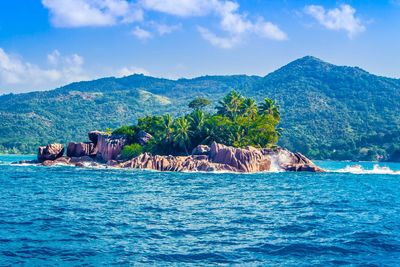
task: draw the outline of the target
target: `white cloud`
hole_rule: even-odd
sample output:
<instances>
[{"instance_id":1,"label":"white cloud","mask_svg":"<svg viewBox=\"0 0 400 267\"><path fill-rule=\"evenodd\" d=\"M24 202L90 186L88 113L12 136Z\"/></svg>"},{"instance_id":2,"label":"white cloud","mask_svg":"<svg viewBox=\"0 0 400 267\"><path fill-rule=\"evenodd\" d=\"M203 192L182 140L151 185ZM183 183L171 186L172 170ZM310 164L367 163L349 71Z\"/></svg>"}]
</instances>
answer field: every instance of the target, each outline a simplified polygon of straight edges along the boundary
<instances>
[{"instance_id":1,"label":"white cloud","mask_svg":"<svg viewBox=\"0 0 400 267\"><path fill-rule=\"evenodd\" d=\"M253 24L249 21L248 21L244 15L237 13L239 6L236 2L227 1L223 2L216 2L216 8L217 14L222 18L220 23L223 30L232 34L241 34L246 32L252 28Z\"/></svg>"},{"instance_id":2,"label":"white cloud","mask_svg":"<svg viewBox=\"0 0 400 267\"><path fill-rule=\"evenodd\" d=\"M157 33L161 36L168 34L169 34L180 29L181 29L182 25L180 24L171 25L159 23L153 21L153 22L150 23L151 27L154 28Z\"/></svg>"},{"instance_id":3,"label":"white cloud","mask_svg":"<svg viewBox=\"0 0 400 267\"><path fill-rule=\"evenodd\" d=\"M55 50L48 55L47 59L52 68L42 68L37 65L25 61L17 56L9 54L0 47L0 86L3 88L12 88L15 90L16 88L27 89L46 89L66 83L88 79L82 67L84 61L82 57L76 54L68 56L62 56L58 50Z\"/></svg>"},{"instance_id":4,"label":"white cloud","mask_svg":"<svg viewBox=\"0 0 400 267\"><path fill-rule=\"evenodd\" d=\"M220 48L228 49L233 47L237 45L241 40L238 36L220 37L216 35L207 29L202 27L198 27L198 29L202 37L213 45Z\"/></svg>"},{"instance_id":5,"label":"white cloud","mask_svg":"<svg viewBox=\"0 0 400 267\"><path fill-rule=\"evenodd\" d=\"M143 11L135 5L125 0L42 0L43 5L50 10L51 20L52 24L56 27L74 27L97 26L108 26L120 23L127 23L143 20Z\"/></svg>"},{"instance_id":6,"label":"white cloud","mask_svg":"<svg viewBox=\"0 0 400 267\"><path fill-rule=\"evenodd\" d=\"M322 25L326 28L332 30L342 30L346 31L349 37L351 38L357 34L365 31L366 29L362 22L359 18L355 16L356 10L349 5L344 4L337 8L326 10L323 6L315 5L310 5L305 7L305 13L311 16L315 19Z\"/></svg>"},{"instance_id":7,"label":"white cloud","mask_svg":"<svg viewBox=\"0 0 400 267\"><path fill-rule=\"evenodd\" d=\"M287 40L287 34L281 30L278 26L270 22L266 22L262 19L261 18L254 26L254 28L255 32L261 36L274 40L280 41Z\"/></svg>"},{"instance_id":8,"label":"white cloud","mask_svg":"<svg viewBox=\"0 0 400 267\"><path fill-rule=\"evenodd\" d=\"M137 67L125 67L116 72L116 77L123 77L131 75L136 74L150 75L150 74L146 69Z\"/></svg>"},{"instance_id":9,"label":"white cloud","mask_svg":"<svg viewBox=\"0 0 400 267\"><path fill-rule=\"evenodd\" d=\"M82 66L84 64L84 60L83 57L82 57L77 54L73 54L73 55L64 58L66 65L75 66Z\"/></svg>"},{"instance_id":10,"label":"white cloud","mask_svg":"<svg viewBox=\"0 0 400 267\"><path fill-rule=\"evenodd\" d=\"M254 34L261 37L279 41L288 39L286 34L276 25L261 18L255 21L248 18L246 14L239 12L240 7L238 3L232 0L137 0L136 2L125 0L42 0L43 5L50 10L52 24L59 27L108 26L123 23L141 22L133 28L132 34L140 40L146 40L158 35L165 35L180 29L181 25L171 25L154 22L147 22L143 20L144 12L157 12L177 17L186 18L200 16L216 16L219 20L219 31L222 31L222 37L203 27L198 27L201 36L212 44L222 48L230 48L238 44L249 34Z\"/></svg>"},{"instance_id":11,"label":"white cloud","mask_svg":"<svg viewBox=\"0 0 400 267\"><path fill-rule=\"evenodd\" d=\"M134 74L138 74L151 75L146 69L135 66L131 66L120 68L113 68L105 70L92 71L88 71L83 67L85 63L84 58L77 54L63 55L57 48L47 55L47 67L40 66L23 60L20 56L8 53L0 47L0 93L11 92L22 92L34 90L39 90L52 89L72 82L76 82L113 75L120 77L128 76Z\"/></svg>"},{"instance_id":12,"label":"white cloud","mask_svg":"<svg viewBox=\"0 0 400 267\"><path fill-rule=\"evenodd\" d=\"M132 33L135 37L141 40L146 40L152 38L152 33L144 29L139 26L137 26L133 29Z\"/></svg>"},{"instance_id":13,"label":"white cloud","mask_svg":"<svg viewBox=\"0 0 400 267\"><path fill-rule=\"evenodd\" d=\"M282 41L287 39L287 35L276 25L261 18L254 22L248 19L247 16L238 12L239 6L236 2L228 1L213 1L215 8L214 10L221 20L220 25L221 30L225 33L225 37L218 36L207 29L203 27L198 27L198 29L203 38L208 41L213 45L222 48L231 48L239 44L245 36L245 35L252 34L265 38L278 41Z\"/></svg>"},{"instance_id":14,"label":"white cloud","mask_svg":"<svg viewBox=\"0 0 400 267\"><path fill-rule=\"evenodd\" d=\"M133 30L132 29L132 34L137 38L143 41L150 39L157 35L161 36L169 34L182 28L180 24L172 25L164 24L153 21L150 22L146 24L146 29L140 26L135 26Z\"/></svg>"},{"instance_id":15,"label":"white cloud","mask_svg":"<svg viewBox=\"0 0 400 267\"><path fill-rule=\"evenodd\" d=\"M199 16L203 16L209 13L213 8L213 3L219 0L142 0L141 2L143 7L146 9L168 14L177 16L186 17Z\"/></svg>"},{"instance_id":16,"label":"white cloud","mask_svg":"<svg viewBox=\"0 0 400 267\"><path fill-rule=\"evenodd\" d=\"M47 55L47 59L49 64L52 65L56 65L54 66L58 65L61 55L59 51L58 50L54 50L54 51Z\"/></svg>"}]
</instances>

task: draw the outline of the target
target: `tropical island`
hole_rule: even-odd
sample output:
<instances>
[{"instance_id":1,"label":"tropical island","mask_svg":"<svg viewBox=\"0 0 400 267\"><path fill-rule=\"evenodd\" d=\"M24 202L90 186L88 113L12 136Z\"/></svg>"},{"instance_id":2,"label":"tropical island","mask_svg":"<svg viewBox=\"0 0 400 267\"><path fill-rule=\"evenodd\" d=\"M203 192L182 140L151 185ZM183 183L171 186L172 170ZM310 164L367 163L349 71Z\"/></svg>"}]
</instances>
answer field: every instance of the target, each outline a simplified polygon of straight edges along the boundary
<instances>
[{"instance_id":1,"label":"tropical island","mask_svg":"<svg viewBox=\"0 0 400 267\"><path fill-rule=\"evenodd\" d=\"M257 103L254 99L245 97L238 92L233 90L219 101L213 112L210 101L203 97L197 97L189 102L188 106L192 111L188 114L174 118L169 114L141 117L136 124L123 126L113 131L108 128L105 132L93 131L89 133L90 142L69 142L67 149L67 157L64 156L64 146L60 144L50 144L44 147L39 147L37 163L47 166L57 164L71 164L82 167L103 164L110 167L149 169L164 171L215 171L252 172L276 170L321 172L322 170L300 153L293 153L276 145L283 129L279 128L280 116L279 107L274 100L265 97L263 103Z\"/></svg>"},{"instance_id":2,"label":"tropical island","mask_svg":"<svg viewBox=\"0 0 400 267\"><path fill-rule=\"evenodd\" d=\"M298 151L315 160L388 161L400 162L400 103L398 99L400 88L400 80L375 75L357 67L337 66L314 57L308 56L296 60L264 76L231 75L217 76L205 76L188 79L184 78L176 80L140 75L131 75L119 78L107 77L94 80L77 82L47 91L0 95L0 153L13 154L34 154L40 145L58 142L66 144L70 141L84 140L88 132L94 129L118 128L122 125L130 125L147 115L163 115L168 113L175 117L191 112L187 105L191 100L200 95L210 100L214 105L233 88L242 94L254 99L260 104L266 96L275 100L280 104L281 118L279 126L285 129L279 139L278 145L293 151ZM204 111L212 112L209 107Z\"/></svg>"}]
</instances>

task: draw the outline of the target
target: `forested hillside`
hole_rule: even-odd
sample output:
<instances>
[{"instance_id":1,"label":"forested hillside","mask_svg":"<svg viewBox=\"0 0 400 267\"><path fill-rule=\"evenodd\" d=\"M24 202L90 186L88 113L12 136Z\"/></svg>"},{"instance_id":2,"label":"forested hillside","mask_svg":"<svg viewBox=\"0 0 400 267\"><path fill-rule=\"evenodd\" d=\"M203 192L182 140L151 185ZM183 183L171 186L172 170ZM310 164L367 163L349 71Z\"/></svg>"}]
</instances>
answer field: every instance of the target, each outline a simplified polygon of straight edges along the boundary
<instances>
[{"instance_id":1,"label":"forested hillside","mask_svg":"<svg viewBox=\"0 0 400 267\"><path fill-rule=\"evenodd\" d=\"M280 144L292 150L296 150L316 159L343 159L366 160L376 159L389 160L400 160L400 81L373 75L359 68L335 66L312 57L303 57L264 77L239 75L235 76L208 76L192 79L169 80L137 75L120 78L105 78L93 81L75 83L48 92L36 92L16 95L12 94L0 96L0 151L12 153L35 153L37 145L52 142L65 142L69 140L85 140L87 131L95 129L115 128L124 124L132 124L140 116L169 112L174 116L187 112L187 105L195 96L202 96L214 101L233 89L260 100L264 97L276 99L281 108L281 125L284 129Z\"/></svg>"}]
</instances>

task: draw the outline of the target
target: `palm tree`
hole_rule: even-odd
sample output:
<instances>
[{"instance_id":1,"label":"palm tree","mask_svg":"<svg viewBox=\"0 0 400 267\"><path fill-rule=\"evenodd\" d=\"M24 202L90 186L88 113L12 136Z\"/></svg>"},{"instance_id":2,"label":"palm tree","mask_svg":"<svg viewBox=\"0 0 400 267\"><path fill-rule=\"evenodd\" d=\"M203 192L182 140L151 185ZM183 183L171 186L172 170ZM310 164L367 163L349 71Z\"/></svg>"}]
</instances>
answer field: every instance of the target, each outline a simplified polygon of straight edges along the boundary
<instances>
[{"instance_id":1,"label":"palm tree","mask_svg":"<svg viewBox=\"0 0 400 267\"><path fill-rule=\"evenodd\" d=\"M180 147L184 148L185 151L187 155L189 155L188 150L188 146L190 146L190 137L191 133L190 128L190 124L188 120L184 117L183 117L176 119L174 123L174 128L173 141Z\"/></svg>"},{"instance_id":2,"label":"palm tree","mask_svg":"<svg viewBox=\"0 0 400 267\"><path fill-rule=\"evenodd\" d=\"M190 120L193 131L198 133L202 131L205 121L205 114L204 112L200 110L197 110L195 111L189 115L189 120Z\"/></svg>"},{"instance_id":3,"label":"palm tree","mask_svg":"<svg viewBox=\"0 0 400 267\"><path fill-rule=\"evenodd\" d=\"M232 139L232 145L236 147L242 147L245 145L246 139L246 128L240 125L235 125L231 127L230 136L231 141Z\"/></svg>"},{"instance_id":4,"label":"palm tree","mask_svg":"<svg viewBox=\"0 0 400 267\"><path fill-rule=\"evenodd\" d=\"M243 109L244 115L251 119L254 119L257 115L258 111L258 107L257 106L256 101L250 98L246 98L243 103Z\"/></svg>"},{"instance_id":5,"label":"palm tree","mask_svg":"<svg viewBox=\"0 0 400 267\"><path fill-rule=\"evenodd\" d=\"M241 94L234 90L233 90L220 101L219 102L219 106L216 107L218 112L218 114L229 117L230 118L234 120L236 120L237 116L242 112L243 106L244 98Z\"/></svg>"},{"instance_id":6,"label":"palm tree","mask_svg":"<svg viewBox=\"0 0 400 267\"><path fill-rule=\"evenodd\" d=\"M164 137L166 141L170 141L171 139L171 135L173 131L173 119L171 115L170 114L166 114L162 117L163 119L163 123L162 125L163 129Z\"/></svg>"},{"instance_id":7,"label":"palm tree","mask_svg":"<svg viewBox=\"0 0 400 267\"><path fill-rule=\"evenodd\" d=\"M202 142L206 137L206 132L207 134L206 128L207 128L205 124L208 117L207 118L207 114L200 110L196 110L189 115L187 117L190 122L191 126L190 129L192 132L191 141L192 139L192 145L195 145L203 143Z\"/></svg>"},{"instance_id":8,"label":"palm tree","mask_svg":"<svg viewBox=\"0 0 400 267\"><path fill-rule=\"evenodd\" d=\"M279 120L280 118L280 108L277 104L276 101L268 98L265 98L264 101L259 107L260 112L264 114L268 114L273 116L276 120Z\"/></svg>"}]
</instances>

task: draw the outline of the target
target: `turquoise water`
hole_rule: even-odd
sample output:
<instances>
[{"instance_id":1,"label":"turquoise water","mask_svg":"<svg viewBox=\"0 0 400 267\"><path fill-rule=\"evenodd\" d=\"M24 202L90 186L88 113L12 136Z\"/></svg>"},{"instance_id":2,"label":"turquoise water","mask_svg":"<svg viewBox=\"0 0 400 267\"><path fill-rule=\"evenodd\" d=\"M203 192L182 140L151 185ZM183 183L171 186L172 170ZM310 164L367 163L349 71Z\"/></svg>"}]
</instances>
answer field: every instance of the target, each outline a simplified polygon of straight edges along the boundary
<instances>
[{"instance_id":1,"label":"turquoise water","mask_svg":"<svg viewBox=\"0 0 400 267\"><path fill-rule=\"evenodd\" d=\"M54 167L16 166L9 163L23 158L15 156L0 156L0 266L43 266L48 265L71 266L114 265L118 266L141 265L247 265L289 266L330 265L391 266L400 265L400 185L400 164L388 164L360 163L361 167L348 167L356 164L347 162L317 162L322 166L332 171L328 173L263 173L257 174L163 173L147 171L100 169L83 169L61 166Z\"/></svg>"}]
</instances>

